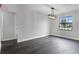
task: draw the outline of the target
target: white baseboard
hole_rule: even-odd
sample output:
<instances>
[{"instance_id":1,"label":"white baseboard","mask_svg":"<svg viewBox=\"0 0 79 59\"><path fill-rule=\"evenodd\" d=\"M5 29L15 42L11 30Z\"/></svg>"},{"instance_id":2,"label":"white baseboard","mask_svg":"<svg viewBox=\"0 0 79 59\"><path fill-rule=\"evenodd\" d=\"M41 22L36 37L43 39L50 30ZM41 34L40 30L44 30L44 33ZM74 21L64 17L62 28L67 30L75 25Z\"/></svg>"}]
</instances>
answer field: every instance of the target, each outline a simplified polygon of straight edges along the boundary
<instances>
[{"instance_id":1,"label":"white baseboard","mask_svg":"<svg viewBox=\"0 0 79 59\"><path fill-rule=\"evenodd\" d=\"M19 38L17 42L21 42L31 40L42 37L49 36L47 35L41 35L43 36L38 36L30 38L23 39L19 40Z\"/></svg>"},{"instance_id":2,"label":"white baseboard","mask_svg":"<svg viewBox=\"0 0 79 59\"><path fill-rule=\"evenodd\" d=\"M56 36L66 38L73 40L78 40L79 42L79 39L77 38L72 37L68 37L60 35L54 35L51 34L52 36Z\"/></svg>"},{"instance_id":3,"label":"white baseboard","mask_svg":"<svg viewBox=\"0 0 79 59\"><path fill-rule=\"evenodd\" d=\"M2 41L6 41L16 39L16 37L12 37L14 38L9 38L1 40Z\"/></svg>"}]
</instances>

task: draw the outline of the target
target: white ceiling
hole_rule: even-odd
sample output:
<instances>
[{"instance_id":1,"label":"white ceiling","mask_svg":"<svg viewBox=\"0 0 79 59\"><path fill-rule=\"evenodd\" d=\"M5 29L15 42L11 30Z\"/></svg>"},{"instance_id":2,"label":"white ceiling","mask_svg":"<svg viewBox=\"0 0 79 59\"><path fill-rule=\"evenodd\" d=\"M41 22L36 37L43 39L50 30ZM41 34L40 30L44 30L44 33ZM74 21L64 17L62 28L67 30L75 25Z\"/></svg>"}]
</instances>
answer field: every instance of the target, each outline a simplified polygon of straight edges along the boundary
<instances>
[{"instance_id":1,"label":"white ceiling","mask_svg":"<svg viewBox=\"0 0 79 59\"><path fill-rule=\"evenodd\" d=\"M55 14L61 14L61 13L71 12L71 11L79 10L79 4L34 4L33 5L31 4L29 5L31 7L31 9L37 10L47 14L51 13L51 9L48 6L50 6L50 7L54 7L55 8L54 12ZM47 5L49 5L47 6Z\"/></svg>"},{"instance_id":2,"label":"white ceiling","mask_svg":"<svg viewBox=\"0 0 79 59\"><path fill-rule=\"evenodd\" d=\"M55 8L56 9L55 12L57 14L68 12L75 11L75 10L79 10L79 4L53 4L55 5L52 4L50 5L48 5Z\"/></svg>"}]
</instances>

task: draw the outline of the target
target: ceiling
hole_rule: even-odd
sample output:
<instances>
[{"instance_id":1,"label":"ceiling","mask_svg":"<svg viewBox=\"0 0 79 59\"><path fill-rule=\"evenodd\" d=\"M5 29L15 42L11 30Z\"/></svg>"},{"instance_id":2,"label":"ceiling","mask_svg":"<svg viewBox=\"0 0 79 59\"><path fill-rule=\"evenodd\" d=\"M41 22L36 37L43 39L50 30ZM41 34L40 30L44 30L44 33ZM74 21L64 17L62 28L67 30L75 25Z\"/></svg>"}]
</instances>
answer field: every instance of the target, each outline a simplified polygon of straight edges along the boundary
<instances>
[{"instance_id":1,"label":"ceiling","mask_svg":"<svg viewBox=\"0 0 79 59\"><path fill-rule=\"evenodd\" d=\"M55 13L57 14L61 14L62 13L74 11L79 10L79 4L53 4L55 5L52 4L48 5L55 8Z\"/></svg>"},{"instance_id":2,"label":"ceiling","mask_svg":"<svg viewBox=\"0 0 79 59\"><path fill-rule=\"evenodd\" d=\"M79 10L79 4L33 4L33 5L31 4L31 5L29 5L31 7L31 9L37 10L47 14L51 13L51 10L50 7L54 7L56 9L54 11L55 14L61 14L61 13L71 12L71 11ZM47 5L49 5L47 6ZM50 6L48 7L48 6Z\"/></svg>"}]
</instances>

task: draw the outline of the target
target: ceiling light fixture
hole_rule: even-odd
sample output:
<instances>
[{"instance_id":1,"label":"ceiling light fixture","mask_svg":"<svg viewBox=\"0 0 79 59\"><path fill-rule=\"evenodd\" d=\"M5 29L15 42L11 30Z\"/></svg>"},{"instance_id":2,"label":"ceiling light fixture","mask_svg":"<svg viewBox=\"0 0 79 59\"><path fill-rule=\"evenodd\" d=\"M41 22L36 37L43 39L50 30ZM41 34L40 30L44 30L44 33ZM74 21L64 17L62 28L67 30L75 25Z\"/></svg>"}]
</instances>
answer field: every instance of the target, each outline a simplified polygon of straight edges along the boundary
<instances>
[{"instance_id":1,"label":"ceiling light fixture","mask_svg":"<svg viewBox=\"0 0 79 59\"><path fill-rule=\"evenodd\" d=\"M54 8L52 6L51 11L52 11L51 14L48 14L48 18L54 20L56 20L57 17L56 16L54 13Z\"/></svg>"}]
</instances>

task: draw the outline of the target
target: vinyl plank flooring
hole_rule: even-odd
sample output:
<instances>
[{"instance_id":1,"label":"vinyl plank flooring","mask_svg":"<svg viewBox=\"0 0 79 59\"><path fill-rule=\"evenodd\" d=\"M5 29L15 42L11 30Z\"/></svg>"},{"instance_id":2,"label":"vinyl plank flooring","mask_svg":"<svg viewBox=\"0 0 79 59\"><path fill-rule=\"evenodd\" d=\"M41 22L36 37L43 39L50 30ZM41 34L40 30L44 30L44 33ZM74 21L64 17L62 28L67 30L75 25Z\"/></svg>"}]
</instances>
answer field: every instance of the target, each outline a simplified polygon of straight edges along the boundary
<instances>
[{"instance_id":1,"label":"vinyl plank flooring","mask_svg":"<svg viewBox=\"0 0 79 59\"><path fill-rule=\"evenodd\" d=\"M45 37L44 37L32 40L22 42L15 44L17 45L6 47L1 49L1 53L4 54L78 54L79 52L79 41L74 40L70 40L56 37L51 36L47 36Z\"/></svg>"}]
</instances>

